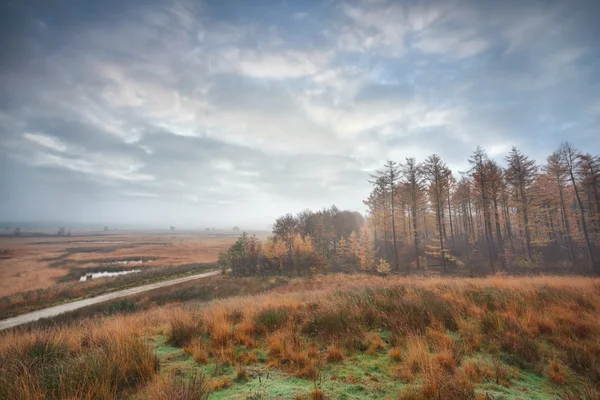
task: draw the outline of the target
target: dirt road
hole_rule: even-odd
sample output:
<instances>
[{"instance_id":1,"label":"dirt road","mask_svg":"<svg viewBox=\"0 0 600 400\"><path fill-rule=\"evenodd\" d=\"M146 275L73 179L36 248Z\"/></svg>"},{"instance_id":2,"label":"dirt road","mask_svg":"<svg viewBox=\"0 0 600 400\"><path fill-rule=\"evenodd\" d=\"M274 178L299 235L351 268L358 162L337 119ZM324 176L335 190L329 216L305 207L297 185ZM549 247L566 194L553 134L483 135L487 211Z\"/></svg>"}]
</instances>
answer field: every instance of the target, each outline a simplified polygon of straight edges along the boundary
<instances>
[{"instance_id":1,"label":"dirt road","mask_svg":"<svg viewBox=\"0 0 600 400\"><path fill-rule=\"evenodd\" d=\"M56 316L66 312L72 311L92 305L123 297L129 296L151 290L174 285L194 280L217 275L221 273L220 271L213 271L204 273L145 285L118 291L90 298L59 305L10 318L0 321L0 330L7 329L38 320L44 318L48 318Z\"/></svg>"}]
</instances>

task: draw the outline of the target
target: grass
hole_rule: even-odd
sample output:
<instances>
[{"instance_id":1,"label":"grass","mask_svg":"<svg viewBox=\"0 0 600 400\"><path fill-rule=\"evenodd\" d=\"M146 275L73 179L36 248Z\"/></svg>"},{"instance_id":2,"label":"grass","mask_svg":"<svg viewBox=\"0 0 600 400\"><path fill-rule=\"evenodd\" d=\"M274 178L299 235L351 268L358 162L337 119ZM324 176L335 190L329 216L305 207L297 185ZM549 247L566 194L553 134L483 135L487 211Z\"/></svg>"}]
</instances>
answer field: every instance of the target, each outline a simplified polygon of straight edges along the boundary
<instances>
[{"instance_id":1,"label":"grass","mask_svg":"<svg viewBox=\"0 0 600 400\"><path fill-rule=\"evenodd\" d=\"M4 297L49 288L63 282L71 276L72 280L78 279L87 270L106 270L112 266L106 263L115 260L156 260L136 266L141 269L158 267L174 267L182 265L215 263L220 252L226 250L235 240L236 234L221 235L217 233L179 232L175 234L162 232L140 232L83 233L68 237L37 237L1 238L0 251L3 255L0 271L0 296Z\"/></svg>"},{"instance_id":2,"label":"grass","mask_svg":"<svg viewBox=\"0 0 600 400\"><path fill-rule=\"evenodd\" d=\"M594 279L571 277L493 277L481 279L434 279L335 275L309 279L290 280L288 284L267 286L271 291L260 294L256 291L260 279L221 278L211 285L234 287L248 294L202 303L170 304L83 322L72 326L1 333L0 374L10 386L0 397L15 398L26 392L57 399L64 389L58 381L77 388L67 394L77 397L96 386L75 374L71 365L86 365L86 354L106 354L106 342L89 338L104 337L104 330L129 334L109 334L123 341L117 356L102 359L100 370L110 370L111 362L124 362L134 378L124 381L118 374L108 375L102 383L114 397L149 398L160 390L177 399L176 393L204 393L212 399L321 398L350 399L377 398L436 399L598 398L600 387L600 282ZM22 380L17 360L37 360L33 369L36 379ZM152 367L151 357L142 356L149 347L160 368Z\"/></svg>"},{"instance_id":3,"label":"grass","mask_svg":"<svg viewBox=\"0 0 600 400\"><path fill-rule=\"evenodd\" d=\"M100 279L83 282L78 281L58 284L46 289L41 289L0 298L0 319L9 318L21 314L71 301L92 297L106 293L166 280L187 276L216 269L216 264L191 264L172 267L146 269L138 273L117 277Z\"/></svg>"}]
</instances>

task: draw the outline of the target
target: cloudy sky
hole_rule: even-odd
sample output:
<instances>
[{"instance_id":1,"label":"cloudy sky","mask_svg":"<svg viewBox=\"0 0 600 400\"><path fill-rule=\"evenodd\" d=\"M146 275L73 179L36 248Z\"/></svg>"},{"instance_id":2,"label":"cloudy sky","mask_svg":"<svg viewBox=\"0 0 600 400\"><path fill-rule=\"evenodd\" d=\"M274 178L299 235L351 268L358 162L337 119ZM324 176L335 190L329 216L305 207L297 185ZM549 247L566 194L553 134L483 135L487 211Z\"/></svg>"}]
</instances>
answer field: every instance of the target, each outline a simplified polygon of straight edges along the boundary
<instances>
[{"instance_id":1,"label":"cloudy sky","mask_svg":"<svg viewBox=\"0 0 600 400\"><path fill-rule=\"evenodd\" d=\"M600 8L597 1L383 1L320 1L172 0L156 1L11 0L0 5L0 220L40 220L163 225L265 228L278 214L332 205L364 212L362 201L369 193L368 175L386 159L423 158L435 152L455 169L464 169L469 154L479 144L499 161L514 144L540 162L565 139L592 153L600 152Z\"/></svg>"}]
</instances>

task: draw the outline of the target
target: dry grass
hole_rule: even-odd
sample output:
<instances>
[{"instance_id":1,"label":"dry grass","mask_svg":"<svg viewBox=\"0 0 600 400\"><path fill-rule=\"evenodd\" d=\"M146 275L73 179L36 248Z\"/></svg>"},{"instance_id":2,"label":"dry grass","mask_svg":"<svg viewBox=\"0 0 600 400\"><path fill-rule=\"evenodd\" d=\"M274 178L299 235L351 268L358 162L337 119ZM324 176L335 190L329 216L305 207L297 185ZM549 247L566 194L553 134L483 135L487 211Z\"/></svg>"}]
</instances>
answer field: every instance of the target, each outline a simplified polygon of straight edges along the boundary
<instances>
[{"instance_id":1,"label":"dry grass","mask_svg":"<svg viewBox=\"0 0 600 400\"><path fill-rule=\"evenodd\" d=\"M341 350L335 345L331 345L327 350L326 356L326 360L331 363L341 362L343 359L343 355Z\"/></svg>"},{"instance_id":2,"label":"dry grass","mask_svg":"<svg viewBox=\"0 0 600 400\"><path fill-rule=\"evenodd\" d=\"M558 361L554 360L551 360L548 367L547 375L550 381L558 385L561 385L565 383L567 377Z\"/></svg>"},{"instance_id":3,"label":"dry grass","mask_svg":"<svg viewBox=\"0 0 600 400\"><path fill-rule=\"evenodd\" d=\"M209 355L207 350L204 347L200 339L198 338L194 338L186 345L184 349L185 353L189 354L198 364L207 364L209 359Z\"/></svg>"},{"instance_id":4,"label":"dry grass","mask_svg":"<svg viewBox=\"0 0 600 400\"><path fill-rule=\"evenodd\" d=\"M189 380L177 375L172 374L167 377L161 377L153 381L144 392L143 398L150 400L207 400L210 392L206 378L202 375L193 375Z\"/></svg>"},{"instance_id":5,"label":"dry grass","mask_svg":"<svg viewBox=\"0 0 600 400\"><path fill-rule=\"evenodd\" d=\"M137 328L126 322L116 320L112 323L101 325L87 324L75 329L53 329L20 334L11 333L3 337L0 346L0 398L21 399L47 398L56 399L68 398L89 399L114 399L123 392L144 384L152 378L157 370L158 364L153 351L142 339Z\"/></svg>"},{"instance_id":6,"label":"dry grass","mask_svg":"<svg viewBox=\"0 0 600 400\"><path fill-rule=\"evenodd\" d=\"M172 305L107 320L105 325L110 328L115 320L135 328L134 335L166 332L171 342L183 348L199 362L238 365L238 375L243 376L242 367L257 362L256 349L266 349L269 367L316 382L324 362L337 362L337 368L349 363L357 352L378 356L386 354L394 363L390 365L390 374L417 387L412 391L400 395L401 398L429 398L462 399L474 398L474 386L489 381L508 386L518 369L545 374L558 390L575 390L567 377L576 375L586 387L600 389L600 287L596 279L569 277L454 279L380 278L357 276L327 276L320 279L295 280L271 293L212 301L201 308ZM61 334L66 347L76 354L80 354L81 339L77 329L68 329L47 331ZM44 336L44 332L25 334L12 333L0 338L0 348L7 348L5 343L19 344L26 337ZM216 377L209 384L211 390L219 390L233 383L225 377ZM14 356L4 351L4 364L14 364ZM8 380L16 380L14 371L4 370ZM550 310L542 316L536 315L536 310ZM479 358L479 353L485 353L487 361ZM35 387L43 393L51 389ZM123 390L118 381L112 386Z\"/></svg>"},{"instance_id":7,"label":"dry grass","mask_svg":"<svg viewBox=\"0 0 600 400\"><path fill-rule=\"evenodd\" d=\"M394 347L389 350L388 355L391 361L398 362L402 361L402 349L398 347Z\"/></svg>"},{"instance_id":8,"label":"dry grass","mask_svg":"<svg viewBox=\"0 0 600 400\"><path fill-rule=\"evenodd\" d=\"M0 249L8 250L9 257L3 259L0 265L0 297L51 287L58 283L61 278L68 274L70 268L82 269L81 275L85 274L85 269L95 267L112 260L135 259L155 260L134 267L142 268L216 262L220 253L228 248L237 239L233 235L229 237L216 236L201 233L151 234L133 232L129 234L122 234L58 237L0 238Z\"/></svg>"}]
</instances>

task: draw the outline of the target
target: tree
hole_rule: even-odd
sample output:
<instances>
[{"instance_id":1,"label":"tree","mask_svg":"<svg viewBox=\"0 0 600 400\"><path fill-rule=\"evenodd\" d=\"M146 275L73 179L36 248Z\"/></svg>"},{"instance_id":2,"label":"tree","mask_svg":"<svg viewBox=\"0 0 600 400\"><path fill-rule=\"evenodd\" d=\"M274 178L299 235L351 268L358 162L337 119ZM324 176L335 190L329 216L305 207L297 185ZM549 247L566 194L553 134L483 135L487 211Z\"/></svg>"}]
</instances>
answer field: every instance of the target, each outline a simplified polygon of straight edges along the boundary
<instances>
[{"instance_id":1,"label":"tree","mask_svg":"<svg viewBox=\"0 0 600 400\"><path fill-rule=\"evenodd\" d=\"M488 156L482 148L478 146L471 156L472 157L468 160L472 167L469 172L480 194L483 211L485 236L489 257L490 267L493 273L495 273L492 248L493 244L493 238L491 232L491 228L489 214L489 209L487 195L487 187L486 183L487 179L485 166L488 159Z\"/></svg>"},{"instance_id":2,"label":"tree","mask_svg":"<svg viewBox=\"0 0 600 400\"><path fill-rule=\"evenodd\" d=\"M579 209L581 223L587 249L592 268L597 274L600 273L600 268L596 263L591 244L587 227L584 207L580 196L575 177L575 171L578 165L578 152L569 142L565 142L560 147L559 152L567 174L570 177Z\"/></svg>"},{"instance_id":3,"label":"tree","mask_svg":"<svg viewBox=\"0 0 600 400\"><path fill-rule=\"evenodd\" d=\"M529 222L528 207L528 196L531 186L535 179L537 172L537 168L534 161L523 155L516 147L512 147L510 154L506 158L508 165L506 172L506 176L507 180L515 189L520 201L523 220L523 224L525 235L525 239L528 259L531 261L533 257L531 246L531 238Z\"/></svg>"},{"instance_id":4,"label":"tree","mask_svg":"<svg viewBox=\"0 0 600 400\"><path fill-rule=\"evenodd\" d=\"M298 232L298 223L297 219L293 217L293 215L289 213L277 219L273 227L273 233L275 237L280 239L284 241L287 245L289 251L291 251L294 239L294 238Z\"/></svg>"},{"instance_id":5,"label":"tree","mask_svg":"<svg viewBox=\"0 0 600 400\"><path fill-rule=\"evenodd\" d=\"M414 158L406 158L406 162L403 167L402 171L405 179L407 181L410 192L411 202L412 232L414 246L416 265L417 269L420 269L419 258L418 217L417 219L417 204L418 200L421 196L422 188L422 165L417 163ZM408 264L406 264L406 272L408 272Z\"/></svg>"},{"instance_id":6,"label":"tree","mask_svg":"<svg viewBox=\"0 0 600 400\"><path fill-rule=\"evenodd\" d=\"M359 263L361 270L366 271L372 271L375 266L375 257L374 252L375 248L374 241L372 233L366 224L361 229L359 240L358 254Z\"/></svg>"},{"instance_id":7,"label":"tree","mask_svg":"<svg viewBox=\"0 0 600 400\"><path fill-rule=\"evenodd\" d=\"M488 160L486 164L488 181L489 181L490 193L494 215L496 231L496 235L498 243L498 253L500 257L502 265L502 269L506 268L504 245L502 237L499 213L498 206L498 202L501 197L504 190L504 179L503 172L496 162Z\"/></svg>"},{"instance_id":8,"label":"tree","mask_svg":"<svg viewBox=\"0 0 600 400\"><path fill-rule=\"evenodd\" d=\"M447 174L447 167L440 157L434 154L427 158L423 166L424 173L432 188L433 194L433 199L435 203L435 211L438 228L440 251L441 249L441 260L443 271L446 272L446 256L444 246L444 236L442 224L442 213L443 207L442 202L443 188Z\"/></svg>"},{"instance_id":9,"label":"tree","mask_svg":"<svg viewBox=\"0 0 600 400\"><path fill-rule=\"evenodd\" d=\"M569 258L573 265L575 262L575 257L572 240L570 226L565 203L564 196L564 184L567 177L567 172L560 153L558 151L551 154L547 159L547 164L545 168L546 172L553 180L557 188L559 195L560 206L563 223L565 230L565 240Z\"/></svg>"},{"instance_id":10,"label":"tree","mask_svg":"<svg viewBox=\"0 0 600 400\"><path fill-rule=\"evenodd\" d=\"M395 210L395 198L398 181L400 177L399 172L399 165L394 161L388 160L384 165L383 170L377 171L373 177L375 181L371 182L379 185L383 184L389 191L389 200L391 207L391 218L393 245L394 251L395 269L396 273L399 269L399 265L395 221L396 217Z\"/></svg>"}]
</instances>

